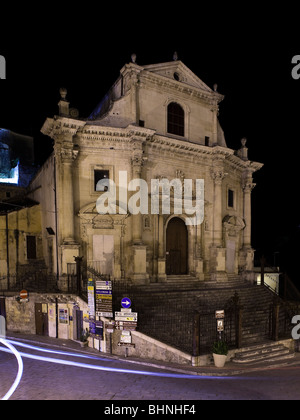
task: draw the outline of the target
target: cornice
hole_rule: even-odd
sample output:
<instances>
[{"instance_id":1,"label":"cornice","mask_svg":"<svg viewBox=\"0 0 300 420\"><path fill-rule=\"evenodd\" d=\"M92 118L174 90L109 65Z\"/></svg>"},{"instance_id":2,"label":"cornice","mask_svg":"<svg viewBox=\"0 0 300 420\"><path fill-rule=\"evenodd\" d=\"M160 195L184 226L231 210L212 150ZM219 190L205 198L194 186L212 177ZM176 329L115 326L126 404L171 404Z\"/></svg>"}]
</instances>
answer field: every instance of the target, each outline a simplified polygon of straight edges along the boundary
<instances>
[{"instance_id":1,"label":"cornice","mask_svg":"<svg viewBox=\"0 0 300 420\"><path fill-rule=\"evenodd\" d=\"M71 134L73 137L87 122L80 120L76 120L68 118L55 116L54 118L47 118L41 129L41 131L43 134L48 136L55 140L58 136L66 134Z\"/></svg>"},{"instance_id":2,"label":"cornice","mask_svg":"<svg viewBox=\"0 0 300 420\"><path fill-rule=\"evenodd\" d=\"M131 125L125 128L119 128L115 127L103 126L86 124L84 128L79 133L81 139L101 141L101 140L120 141L130 141L134 138L136 140L145 141L152 137L155 133L155 130L153 130L142 127Z\"/></svg>"},{"instance_id":3,"label":"cornice","mask_svg":"<svg viewBox=\"0 0 300 420\"><path fill-rule=\"evenodd\" d=\"M160 90L165 88L173 92L177 92L181 94L186 94L186 95L195 99L199 99L211 105L218 104L224 99L224 95L222 95L217 92L212 91L210 92L206 90L199 88L167 78L161 75L152 73L146 70L139 74L139 82L141 86L145 85L149 86L150 85L159 89Z\"/></svg>"},{"instance_id":4,"label":"cornice","mask_svg":"<svg viewBox=\"0 0 300 420\"><path fill-rule=\"evenodd\" d=\"M179 140L164 136L160 135L155 135L150 139L148 140L148 144L154 148L167 150L168 149L171 151L186 152L198 155L203 155L210 156L216 159L226 159L234 154L234 150L220 146L210 147L194 143L184 140Z\"/></svg>"},{"instance_id":5,"label":"cornice","mask_svg":"<svg viewBox=\"0 0 300 420\"><path fill-rule=\"evenodd\" d=\"M259 170L264 166L262 163L252 161L248 160L244 160L235 154L232 154L227 160L227 162L236 168L241 170L244 171L249 172L250 175Z\"/></svg>"}]
</instances>

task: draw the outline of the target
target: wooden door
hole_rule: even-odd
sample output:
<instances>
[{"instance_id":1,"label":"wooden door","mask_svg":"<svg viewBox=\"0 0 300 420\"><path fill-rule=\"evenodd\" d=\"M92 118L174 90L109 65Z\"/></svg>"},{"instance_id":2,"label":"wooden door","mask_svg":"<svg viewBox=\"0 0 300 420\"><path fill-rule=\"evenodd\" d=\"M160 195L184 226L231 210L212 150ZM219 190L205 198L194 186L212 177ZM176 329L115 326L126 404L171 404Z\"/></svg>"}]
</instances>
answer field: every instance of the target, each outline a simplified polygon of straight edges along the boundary
<instances>
[{"instance_id":1,"label":"wooden door","mask_svg":"<svg viewBox=\"0 0 300 420\"><path fill-rule=\"evenodd\" d=\"M188 235L186 225L182 219L178 218L174 218L169 221L167 228L166 241L166 275L183 275L188 273Z\"/></svg>"},{"instance_id":2,"label":"wooden door","mask_svg":"<svg viewBox=\"0 0 300 420\"><path fill-rule=\"evenodd\" d=\"M0 297L0 315L4 317L5 319L6 317L5 303L5 299L4 297Z\"/></svg>"},{"instance_id":3,"label":"wooden door","mask_svg":"<svg viewBox=\"0 0 300 420\"><path fill-rule=\"evenodd\" d=\"M36 334L39 335L43 335L47 336L48 334L48 305L46 304L39 303L35 303L35 314L36 330Z\"/></svg>"}]
</instances>

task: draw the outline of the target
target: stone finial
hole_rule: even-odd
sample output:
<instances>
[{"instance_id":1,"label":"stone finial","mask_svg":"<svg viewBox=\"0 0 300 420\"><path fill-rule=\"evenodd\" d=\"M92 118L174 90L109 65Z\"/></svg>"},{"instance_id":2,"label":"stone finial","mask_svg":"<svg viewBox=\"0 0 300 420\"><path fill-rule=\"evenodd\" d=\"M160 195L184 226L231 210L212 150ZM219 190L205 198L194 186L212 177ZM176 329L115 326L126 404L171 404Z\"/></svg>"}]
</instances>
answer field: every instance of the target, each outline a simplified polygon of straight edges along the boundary
<instances>
[{"instance_id":1,"label":"stone finial","mask_svg":"<svg viewBox=\"0 0 300 420\"><path fill-rule=\"evenodd\" d=\"M135 53L134 52L131 56L131 59L133 63L136 63L136 59L137 57Z\"/></svg>"},{"instance_id":2,"label":"stone finial","mask_svg":"<svg viewBox=\"0 0 300 420\"><path fill-rule=\"evenodd\" d=\"M67 93L67 89L65 88L60 88L60 90L59 90L61 98L58 104L59 110L59 115L62 116L68 117L69 115L69 103L66 99Z\"/></svg>"},{"instance_id":3,"label":"stone finial","mask_svg":"<svg viewBox=\"0 0 300 420\"><path fill-rule=\"evenodd\" d=\"M178 60L178 53L175 51L173 55L173 60L176 61Z\"/></svg>"},{"instance_id":4,"label":"stone finial","mask_svg":"<svg viewBox=\"0 0 300 420\"><path fill-rule=\"evenodd\" d=\"M242 159L246 161L247 159L248 161L248 148L246 146L247 139L245 137L241 139L241 143L242 147L237 151L237 155Z\"/></svg>"},{"instance_id":5,"label":"stone finial","mask_svg":"<svg viewBox=\"0 0 300 420\"><path fill-rule=\"evenodd\" d=\"M61 100L66 100L67 93L67 89L62 87L63 88L60 88L59 92L61 96Z\"/></svg>"}]
</instances>

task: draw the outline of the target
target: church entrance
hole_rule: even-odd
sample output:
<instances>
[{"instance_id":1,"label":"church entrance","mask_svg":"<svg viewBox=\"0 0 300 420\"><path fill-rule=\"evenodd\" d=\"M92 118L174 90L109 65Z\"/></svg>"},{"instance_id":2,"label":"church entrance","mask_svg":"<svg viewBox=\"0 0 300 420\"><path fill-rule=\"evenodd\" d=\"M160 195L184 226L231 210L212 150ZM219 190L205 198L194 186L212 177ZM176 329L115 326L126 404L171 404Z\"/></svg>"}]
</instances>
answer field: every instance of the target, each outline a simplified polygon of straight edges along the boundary
<instances>
[{"instance_id":1,"label":"church entrance","mask_svg":"<svg viewBox=\"0 0 300 420\"><path fill-rule=\"evenodd\" d=\"M166 238L166 275L182 275L187 274L188 270L188 235L187 228L185 223L182 219L175 217L170 220L167 227Z\"/></svg>"}]
</instances>

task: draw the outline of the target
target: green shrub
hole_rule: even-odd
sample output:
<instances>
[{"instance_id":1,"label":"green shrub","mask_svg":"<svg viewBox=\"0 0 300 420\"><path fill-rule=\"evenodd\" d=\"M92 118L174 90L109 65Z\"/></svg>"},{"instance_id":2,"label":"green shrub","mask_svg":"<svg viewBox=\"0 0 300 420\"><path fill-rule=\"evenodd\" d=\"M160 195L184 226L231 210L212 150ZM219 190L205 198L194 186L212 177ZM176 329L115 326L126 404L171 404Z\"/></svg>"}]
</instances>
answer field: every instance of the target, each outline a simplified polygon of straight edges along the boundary
<instances>
[{"instance_id":1,"label":"green shrub","mask_svg":"<svg viewBox=\"0 0 300 420\"><path fill-rule=\"evenodd\" d=\"M212 350L213 353L221 355L227 355L228 353L228 346L226 342L222 340L218 340L220 341L216 341L213 345Z\"/></svg>"}]
</instances>

